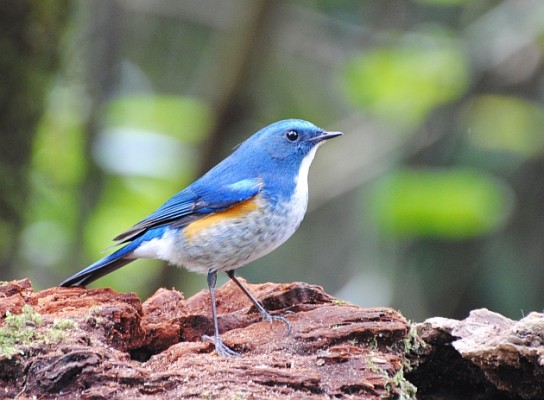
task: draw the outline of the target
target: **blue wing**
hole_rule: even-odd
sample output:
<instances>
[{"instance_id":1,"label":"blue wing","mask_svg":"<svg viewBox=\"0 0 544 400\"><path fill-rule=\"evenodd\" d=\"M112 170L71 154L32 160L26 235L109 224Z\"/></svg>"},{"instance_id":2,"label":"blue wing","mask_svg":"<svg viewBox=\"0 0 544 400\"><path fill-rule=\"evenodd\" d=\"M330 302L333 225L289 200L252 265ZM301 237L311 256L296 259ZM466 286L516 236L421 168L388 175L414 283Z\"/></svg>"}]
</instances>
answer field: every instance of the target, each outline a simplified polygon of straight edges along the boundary
<instances>
[{"instance_id":1,"label":"blue wing","mask_svg":"<svg viewBox=\"0 0 544 400\"><path fill-rule=\"evenodd\" d=\"M243 201L250 199L260 191L263 185L259 178L241 180L231 184L218 186L218 182L198 181L172 197L153 213L126 231L115 237L114 239L123 243L133 240L148 229L167 224L171 224L177 227L182 227L193 221L211 213L223 211Z\"/></svg>"},{"instance_id":2,"label":"blue wing","mask_svg":"<svg viewBox=\"0 0 544 400\"><path fill-rule=\"evenodd\" d=\"M162 236L168 226L181 227L195 220L215 212L223 211L258 194L263 185L261 179L243 179L231 184L222 185L218 182L211 188L209 181L198 181L184 190L175 195L149 216L115 238L126 245L113 253L101 259L62 282L59 286L83 286L135 260L131 253L143 243Z\"/></svg>"}]
</instances>

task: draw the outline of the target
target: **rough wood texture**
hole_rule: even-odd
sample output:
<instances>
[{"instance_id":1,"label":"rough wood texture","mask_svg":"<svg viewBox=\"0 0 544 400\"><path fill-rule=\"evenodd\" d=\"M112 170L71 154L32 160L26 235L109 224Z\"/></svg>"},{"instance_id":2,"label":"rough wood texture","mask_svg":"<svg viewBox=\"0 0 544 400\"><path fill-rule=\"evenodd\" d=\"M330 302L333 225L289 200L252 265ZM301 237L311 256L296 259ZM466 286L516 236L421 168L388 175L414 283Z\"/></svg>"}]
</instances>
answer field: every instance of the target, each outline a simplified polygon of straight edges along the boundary
<instances>
[{"instance_id":1,"label":"rough wood texture","mask_svg":"<svg viewBox=\"0 0 544 400\"><path fill-rule=\"evenodd\" d=\"M0 285L0 346L0 398L8 398L73 399L156 399L173 398L278 399L291 398L310 399L341 398L390 399L414 397L414 387L403 377L403 367L406 363L405 353L411 342L408 325L404 318L391 309L365 309L339 301L328 295L319 287L302 283L247 285L268 310L284 313L293 326L293 333L287 337L284 324L264 322L234 284L228 283L218 290L218 307L224 342L245 356L240 359L229 359L217 356L211 345L200 341L200 337L212 331L208 293L203 292L185 300L182 294L174 290L161 289L143 304L134 294L117 293L109 289L53 288L34 293L28 279Z\"/></svg>"},{"instance_id":2,"label":"rough wood texture","mask_svg":"<svg viewBox=\"0 0 544 400\"><path fill-rule=\"evenodd\" d=\"M493 400L510 399L544 399L544 315L540 313L532 313L519 321L514 321L486 309L479 309L471 312L467 319L460 321L443 318L432 318L416 326L421 339L427 343L415 369L406 377L418 387L418 398L450 400L465 399Z\"/></svg>"}]
</instances>

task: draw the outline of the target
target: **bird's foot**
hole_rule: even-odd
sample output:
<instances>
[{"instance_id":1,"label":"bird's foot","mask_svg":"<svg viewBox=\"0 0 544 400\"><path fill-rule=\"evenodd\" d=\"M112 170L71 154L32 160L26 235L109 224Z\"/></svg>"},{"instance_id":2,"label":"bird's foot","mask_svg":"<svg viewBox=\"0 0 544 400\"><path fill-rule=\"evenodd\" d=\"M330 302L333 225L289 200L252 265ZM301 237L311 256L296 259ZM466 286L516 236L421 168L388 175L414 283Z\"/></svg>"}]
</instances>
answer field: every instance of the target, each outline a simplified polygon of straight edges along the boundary
<instances>
[{"instance_id":1,"label":"bird's foot","mask_svg":"<svg viewBox=\"0 0 544 400\"><path fill-rule=\"evenodd\" d=\"M220 337L216 336L212 337L207 335L203 335L202 338L203 341L208 342L214 344L215 348L215 350L220 356L227 357L231 357L242 358L241 354L238 353L231 349L223 343Z\"/></svg>"},{"instance_id":2,"label":"bird's foot","mask_svg":"<svg viewBox=\"0 0 544 400\"><path fill-rule=\"evenodd\" d=\"M291 335L292 330L292 326L290 322L284 317L280 315L273 315L265 311L266 312L261 312L261 314L263 321L266 321L272 324L274 321L278 321L282 323L286 326L287 330L287 336Z\"/></svg>"}]
</instances>

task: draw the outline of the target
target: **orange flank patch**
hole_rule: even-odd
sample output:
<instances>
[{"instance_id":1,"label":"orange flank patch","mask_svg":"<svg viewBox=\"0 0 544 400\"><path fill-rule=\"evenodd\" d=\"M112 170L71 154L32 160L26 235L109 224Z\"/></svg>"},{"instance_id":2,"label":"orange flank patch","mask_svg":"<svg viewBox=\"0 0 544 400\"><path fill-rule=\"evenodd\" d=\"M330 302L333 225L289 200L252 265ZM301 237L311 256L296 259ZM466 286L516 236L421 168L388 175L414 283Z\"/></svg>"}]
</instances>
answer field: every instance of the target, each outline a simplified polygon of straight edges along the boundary
<instances>
[{"instance_id":1,"label":"orange flank patch","mask_svg":"<svg viewBox=\"0 0 544 400\"><path fill-rule=\"evenodd\" d=\"M187 225L183 231L186 237L190 239L203 230L214 225L224 222L230 219L234 219L242 217L257 209L258 207L254 197L239 203L222 212L215 213L197 220Z\"/></svg>"}]
</instances>

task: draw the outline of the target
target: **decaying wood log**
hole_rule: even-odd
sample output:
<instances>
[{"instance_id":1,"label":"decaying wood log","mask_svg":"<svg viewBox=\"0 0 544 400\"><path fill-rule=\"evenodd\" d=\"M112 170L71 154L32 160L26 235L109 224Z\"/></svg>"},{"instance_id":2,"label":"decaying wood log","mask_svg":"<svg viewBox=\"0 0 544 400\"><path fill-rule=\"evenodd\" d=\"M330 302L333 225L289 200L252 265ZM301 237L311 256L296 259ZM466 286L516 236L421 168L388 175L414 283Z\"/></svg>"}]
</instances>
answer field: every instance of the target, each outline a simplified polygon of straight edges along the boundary
<instances>
[{"instance_id":1,"label":"decaying wood log","mask_svg":"<svg viewBox=\"0 0 544 400\"><path fill-rule=\"evenodd\" d=\"M544 314L534 312L519 321L514 321L484 308L471 312L468 318L461 321L443 318L432 318L416 326L419 335L427 344L419 359L418 364L407 376L418 388L418 398L451 400L456 399L486 399L493 400L510 399L544 399Z\"/></svg>"},{"instance_id":2,"label":"decaying wood log","mask_svg":"<svg viewBox=\"0 0 544 400\"><path fill-rule=\"evenodd\" d=\"M298 398L302 399L355 398L378 399L415 398L415 388L404 377L404 367L407 363L406 354L413 342L407 321L395 311L387 308L365 309L333 298L319 287L301 283L248 285L253 294L272 312L283 313L293 326L292 334L287 336L284 324L261 322L260 316L234 284L227 283L217 291L220 328L225 343L242 354L244 358L226 358L216 355L211 344L200 341L201 336L212 332L208 293L202 292L188 299L175 290L161 289L142 304L135 294L118 293L109 289L55 288L34 292L28 279L0 285L0 398L77 399L163 399L167 398L256 399Z\"/></svg>"},{"instance_id":3,"label":"decaying wood log","mask_svg":"<svg viewBox=\"0 0 544 400\"><path fill-rule=\"evenodd\" d=\"M202 292L186 300L179 291L161 289L142 304L135 294L116 293L110 289L53 288L34 293L29 280L0 284L0 398L38 399L182 399L326 399L330 398L377 399L414 399L417 385L417 399L464 400L522 400L544 398L544 314L532 313L517 322L486 310L474 310L465 321L434 318L410 327L401 315L388 308L365 309L334 298L318 287L302 283L249 285L251 292L274 313L283 313L292 324L293 332L287 337L284 324L262 322L258 313L234 284L228 283L217 291L222 336L226 344L243 354L243 358L223 358L215 353L212 345L201 341L201 336L212 332L208 292Z\"/></svg>"}]
</instances>

